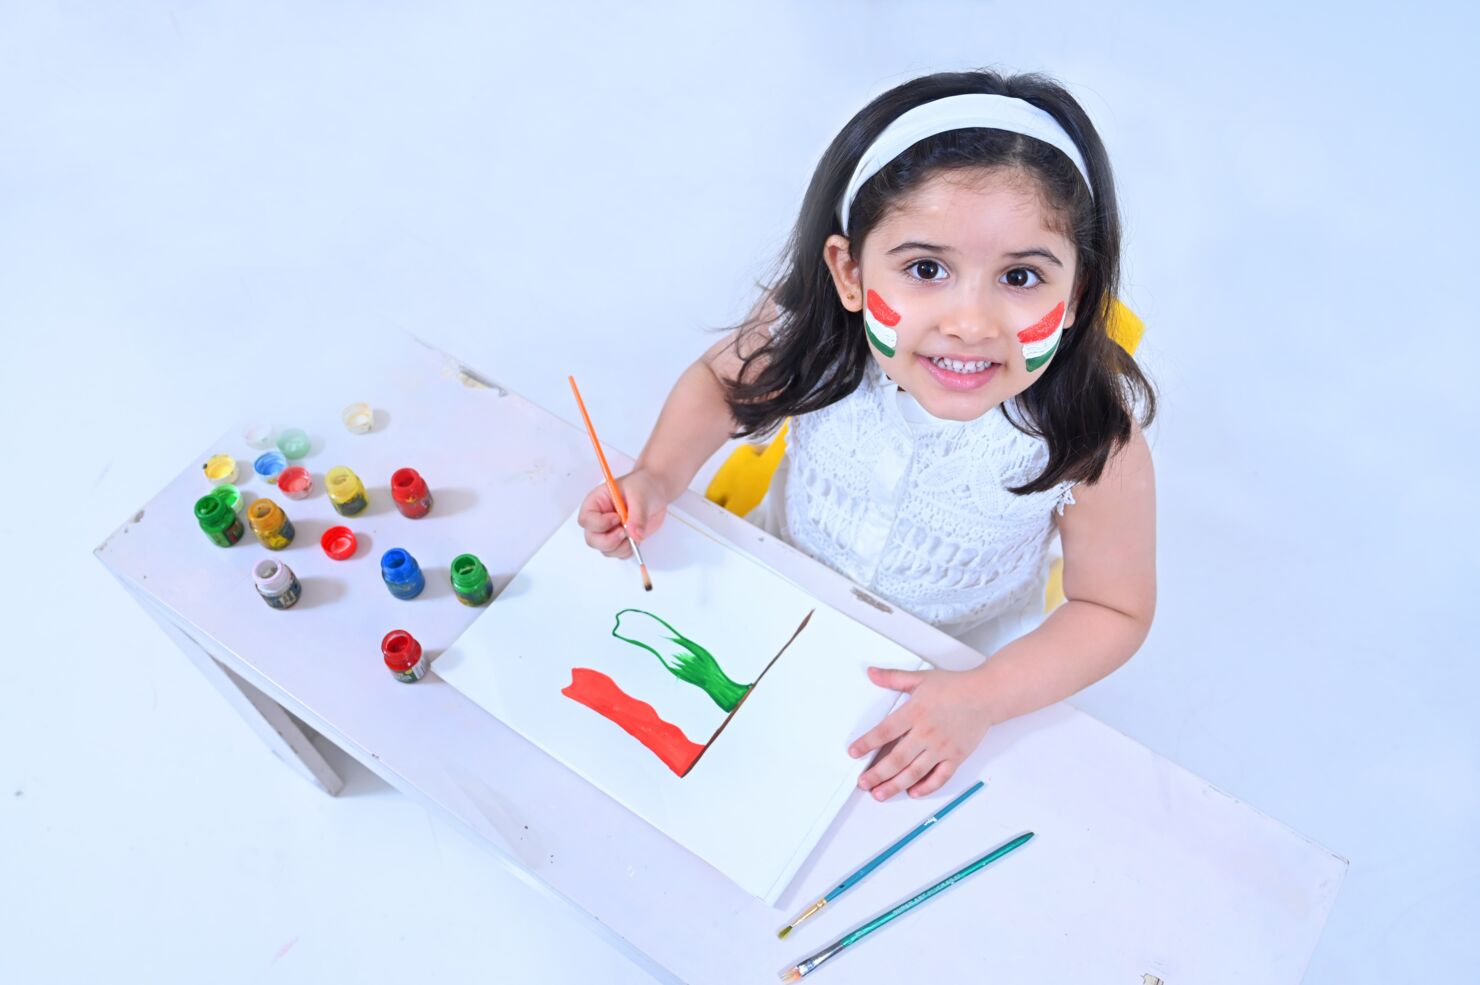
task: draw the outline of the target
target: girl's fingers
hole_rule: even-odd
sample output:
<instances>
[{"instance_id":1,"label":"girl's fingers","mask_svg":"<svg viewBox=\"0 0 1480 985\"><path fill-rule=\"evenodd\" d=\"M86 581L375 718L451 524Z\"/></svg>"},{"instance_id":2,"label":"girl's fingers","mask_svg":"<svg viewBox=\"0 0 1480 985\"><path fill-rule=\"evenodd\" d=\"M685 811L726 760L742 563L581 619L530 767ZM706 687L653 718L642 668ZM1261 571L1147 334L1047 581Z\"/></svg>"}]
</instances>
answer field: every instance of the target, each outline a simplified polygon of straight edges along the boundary
<instances>
[{"instance_id":1,"label":"girl's fingers","mask_svg":"<svg viewBox=\"0 0 1480 985\"><path fill-rule=\"evenodd\" d=\"M878 801L886 800L916 783L935 765L933 757L922 749L919 754L907 763L890 778L872 789L871 794Z\"/></svg>"},{"instance_id":2,"label":"girl's fingers","mask_svg":"<svg viewBox=\"0 0 1480 985\"><path fill-rule=\"evenodd\" d=\"M859 786L865 790L871 790L878 785L894 778L920 755L922 748L918 743L907 739L896 743L895 747L875 763L860 777Z\"/></svg>"},{"instance_id":3,"label":"girl's fingers","mask_svg":"<svg viewBox=\"0 0 1480 985\"><path fill-rule=\"evenodd\" d=\"M918 782L908 788L909 797L918 797L925 796L941 788L953 775L956 770L956 763L949 761L941 761Z\"/></svg>"},{"instance_id":4,"label":"girl's fingers","mask_svg":"<svg viewBox=\"0 0 1480 985\"><path fill-rule=\"evenodd\" d=\"M905 707L892 713L872 729L851 744L847 750L851 758L858 758L871 751L878 749L907 732L909 728Z\"/></svg>"}]
</instances>

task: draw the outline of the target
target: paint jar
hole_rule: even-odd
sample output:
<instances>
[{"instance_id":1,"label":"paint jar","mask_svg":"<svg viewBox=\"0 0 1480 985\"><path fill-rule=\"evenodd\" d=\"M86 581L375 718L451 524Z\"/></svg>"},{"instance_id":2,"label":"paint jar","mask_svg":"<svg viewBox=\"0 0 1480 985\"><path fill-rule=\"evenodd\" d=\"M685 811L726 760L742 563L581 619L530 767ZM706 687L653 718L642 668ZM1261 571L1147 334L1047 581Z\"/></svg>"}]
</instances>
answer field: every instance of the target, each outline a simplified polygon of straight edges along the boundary
<instances>
[{"instance_id":1,"label":"paint jar","mask_svg":"<svg viewBox=\"0 0 1480 985\"><path fill-rule=\"evenodd\" d=\"M218 499L237 515L241 515L244 505L244 499L239 489L234 484L226 483L214 488L210 495Z\"/></svg>"},{"instance_id":2,"label":"paint jar","mask_svg":"<svg viewBox=\"0 0 1480 985\"><path fill-rule=\"evenodd\" d=\"M354 516L365 510L368 504L368 498L364 487L358 476L346 466L336 466L327 472L325 480L327 493L336 512L343 516Z\"/></svg>"},{"instance_id":3,"label":"paint jar","mask_svg":"<svg viewBox=\"0 0 1480 985\"><path fill-rule=\"evenodd\" d=\"M353 532L344 526L334 526L325 531L321 538L321 546L326 555L335 560L345 560L353 556L357 548L357 540Z\"/></svg>"},{"instance_id":4,"label":"paint jar","mask_svg":"<svg viewBox=\"0 0 1480 985\"><path fill-rule=\"evenodd\" d=\"M394 548L385 552L381 560L382 576L388 590L398 599L407 600L416 598L425 588L425 577L416 561L409 552L400 548Z\"/></svg>"},{"instance_id":5,"label":"paint jar","mask_svg":"<svg viewBox=\"0 0 1480 985\"><path fill-rule=\"evenodd\" d=\"M342 421L347 430L356 434L363 434L371 431L373 424L373 411L367 403L360 402L351 404L344 408L342 415Z\"/></svg>"},{"instance_id":6,"label":"paint jar","mask_svg":"<svg viewBox=\"0 0 1480 985\"><path fill-rule=\"evenodd\" d=\"M217 454L209 458L203 465L203 471L207 479L213 484L234 483L238 477L238 468L236 460L231 455Z\"/></svg>"},{"instance_id":7,"label":"paint jar","mask_svg":"<svg viewBox=\"0 0 1480 985\"><path fill-rule=\"evenodd\" d=\"M271 550L282 550L292 543L295 533L293 525L284 512L276 503L269 499L263 498L255 501L247 512L250 525L264 546Z\"/></svg>"},{"instance_id":8,"label":"paint jar","mask_svg":"<svg viewBox=\"0 0 1480 985\"><path fill-rule=\"evenodd\" d=\"M247 427L243 433L243 438L250 447L261 450L271 447L272 441L272 428L269 424L261 423L256 423Z\"/></svg>"},{"instance_id":9,"label":"paint jar","mask_svg":"<svg viewBox=\"0 0 1480 985\"><path fill-rule=\"evenodd\" d=\"M313 485L311 475L305 467L295 465L285 469L279 474L277 484L283 494L294 500L301 500L306 498L311 494Z\"/></svg>"},{"instance_id":10,"label":"paint jar","mask_svg":"<svg viewBox=\"0 0 1480 985\"><path fill-rule=\"evenodd\" d=\"M258 593L270 608L289 609L298 601L301 594L301 584L292 570L284 563L271 559L264 559L255 566L253 571L254 583Z\"/></svg>"},{"instance_id":11,"label":"paint jar","mask_svg":"<svg viewBox=\"0 0 1480 985\"><path fill-rule=\"evenodd\" d=\"M301 459L307 455L310 449L310 441L308 436L301 428L289 428L280 433L276 443L278 449L287 459L294 460Z\"/></svg>"},{"instance_id":12,"label":"paint jar","mask_svg":"<svg viewBox=\"0 0 1480 985\"><path fill-rule=\"evenodd\" d=\"M265 452L254 461L254 472L262 479L270 484L276 484L281 473L285 468L287 463L283 455L276 450Z\"/></svg>"},{"instance_id":13,"label":"paint jar","mask_svg":"<svg viewBox=\"0 0 1480 985\"><path fill-rule=\"evenodd\" d=\"M394 473L391 480L392 497L398 509L404 516L414 519L426 516L432 506L432 498L426 483L416 470L411 468L401 468Z\"/></svg>"},{"instance_id":14,"label":"paint jar","mask_svg":"<svg viewBox=\"0 0 1480 985\"><path fill-rule=\"evenodd\" d=\"M492 594L492 583L486 568L477 557L471 554L464 554L456 557L451 564L450 576L453 589L459 601L468 606L480 606L488 602Z\"/></svg>"},{"instance_id":15,"label":"paint jar","mask_svg":"<svg viewBox=\"0 0 1480 985\"><path fill-rule=\"evenodd\" d=\"M413 683L420 680L426 673L428 664L418 641L405 630L393 630L384 637L381 645L384 662L398 680L407 683Z\"/></svg>"},{"instance_id":16,"label":"paint jar","mask_svg":"<svg viewBox=\"0 0 1480 985\"><path fill-rule=\"evenodd\" d=\"M240 541L244 534L243 524L230 507L214 494L209 494L197 500L194 506L194 514L201 529L215 545L222 547L230 547Z\"/></svg>"}]
</instances>

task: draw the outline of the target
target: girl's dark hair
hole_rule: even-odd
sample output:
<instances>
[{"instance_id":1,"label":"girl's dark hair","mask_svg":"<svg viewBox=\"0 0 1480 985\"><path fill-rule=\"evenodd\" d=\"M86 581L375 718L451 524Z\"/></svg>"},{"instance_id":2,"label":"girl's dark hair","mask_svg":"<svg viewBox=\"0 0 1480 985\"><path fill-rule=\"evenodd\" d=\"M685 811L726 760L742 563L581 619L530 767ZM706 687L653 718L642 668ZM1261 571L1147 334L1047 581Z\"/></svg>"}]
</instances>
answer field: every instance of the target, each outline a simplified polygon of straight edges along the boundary
<instances>
[{"instance_id":1,"label":"girl's dark hair","mask_svg":"<svg viewBox=\"0 0 1480 985\"><path fill-rule=\"evenodd\" d=\"M1085 112L1062 86L1037 73L1008 76L984 70L929 75L888 90L855 115L829 145L817 166L781 260L782 271L770 294L779 311L768 340L750 330L765 321L746 322L737 340L743 364L736 380L727 382L727 401L738 425L736 438L766 432L789 416L818 410L844 398L861 383L870 359L860 314L846 310L838 299L822 250L829 235L842 233L836 209L859 158L880 133L906 110L943 97L974 92L1018 97L1050 113L1077 144L1094 187L1093 197L1073 163L1053 146L1016 133L985 128L951 131L926 138L893 160L862 186L850 211L852 256L861 257L864 240L897 200L940 172L982 168L1019 171L1035 177L1045 204L1060 218L1078 253L1076 317L1040 378L1016 398L1027 421L1013 421L1004 402L1002 412L1021 430L1047 439L1049 458L1042 475L1009 491L1020 494L1044 491L1063 481L1097 481L1113 451L1129 439L1136 410L1144 428L1155 415L1155 390L1130 355L1111 339L1106 328L1117 297L1120 265L1120 224L1111 169L1104 146Z\"/></svg>"}]
</instances>

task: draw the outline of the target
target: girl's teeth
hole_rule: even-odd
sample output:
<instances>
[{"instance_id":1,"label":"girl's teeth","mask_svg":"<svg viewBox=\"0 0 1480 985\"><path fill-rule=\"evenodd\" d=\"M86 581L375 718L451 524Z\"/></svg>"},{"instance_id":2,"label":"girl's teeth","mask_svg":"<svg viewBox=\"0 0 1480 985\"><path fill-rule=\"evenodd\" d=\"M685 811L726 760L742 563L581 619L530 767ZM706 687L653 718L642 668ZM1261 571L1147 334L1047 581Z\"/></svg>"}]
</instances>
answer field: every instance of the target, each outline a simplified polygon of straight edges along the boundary
<instances>
[{"instance_id":1,"label":"girl's teeth","mask_svg":"<svg viewBox=\"0 0 1480 985\"><path fill-rule=\"evenodd\" d=\"M935 357L930 360L937 366L956 373L969 374L982 372L994 364L989 361L975 361L965 362L945 358Z\"/></svg>"}]
</instances>

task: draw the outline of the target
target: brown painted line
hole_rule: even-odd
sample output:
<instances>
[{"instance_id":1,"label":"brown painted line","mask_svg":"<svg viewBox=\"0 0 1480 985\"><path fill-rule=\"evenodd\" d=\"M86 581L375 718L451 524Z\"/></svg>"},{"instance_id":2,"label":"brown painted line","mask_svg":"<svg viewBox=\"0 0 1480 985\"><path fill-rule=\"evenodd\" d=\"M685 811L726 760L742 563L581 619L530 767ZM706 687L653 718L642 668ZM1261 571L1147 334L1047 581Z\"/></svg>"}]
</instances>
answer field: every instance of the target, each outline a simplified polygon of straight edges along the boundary
<instances>
[{"instance_id":1,"label":"brown painted line","mask_svg":"<svg viewBox=\"0 0 1480 985\"><path fill-rule=\"evenodd\" d=\"M686 777L698 763L743 706L763 678L800 634L809 622L811 617L815 612L814 608L807 613L793 634L752 683L735 707L712 735L699 754L680 777Z\"/></svg>"}]
</instances>

